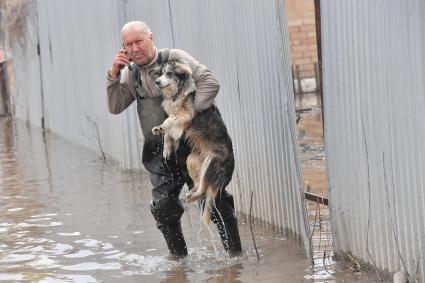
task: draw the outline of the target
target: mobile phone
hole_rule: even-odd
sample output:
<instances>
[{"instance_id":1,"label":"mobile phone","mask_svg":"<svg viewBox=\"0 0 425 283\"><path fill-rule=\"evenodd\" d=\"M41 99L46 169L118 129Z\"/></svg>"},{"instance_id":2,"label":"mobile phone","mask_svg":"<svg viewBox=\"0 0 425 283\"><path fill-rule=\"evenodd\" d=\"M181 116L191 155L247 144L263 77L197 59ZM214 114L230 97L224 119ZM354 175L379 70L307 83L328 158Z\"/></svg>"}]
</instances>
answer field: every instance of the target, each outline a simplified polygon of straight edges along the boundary
<instances>
[{"instance_id":1,"label":"mobile phone","mask_svg":"<svg viewBox=\"0 0 425 283\"><path fill-rule=\"evenodd\" d=\"M127 66L130 71L132 71L132 68L130 63L132 62L132 59L127 56L127 52L125 49L124 52L127 57L129 62Z\"/></svg>"}]
</instances>

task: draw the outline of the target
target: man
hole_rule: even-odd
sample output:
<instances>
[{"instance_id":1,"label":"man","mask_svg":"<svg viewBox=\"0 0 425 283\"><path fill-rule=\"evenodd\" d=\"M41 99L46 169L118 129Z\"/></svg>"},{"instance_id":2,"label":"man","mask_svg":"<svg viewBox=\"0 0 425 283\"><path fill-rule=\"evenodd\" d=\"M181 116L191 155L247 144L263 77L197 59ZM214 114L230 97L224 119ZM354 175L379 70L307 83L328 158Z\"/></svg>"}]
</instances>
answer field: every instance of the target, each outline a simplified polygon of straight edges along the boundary
<instances>
[{"instance_id":1,"label":"man","mask_svg":"<svg viewBox=\"0 0 425 283\"><path fill-rule=\"evenodd\" d=\"M114 114L119 114L135 101L137 101L138 114L145 140L143 148L142 161L145 167L150 173L150 179L153 186L152 193L151 211L157 223L157 227L163 234L171 255L179 257L187 255L187 248L182 232L180 219L185 209L178 197L185 182L191 188L193 184L187 172L186 160L190 150L183 140L176 154L169 160L164 160L162 156L163 145L161 137L153 136L151 131L153 127L161 124L167 116L161 106L162 98L160 91L156 86L155 81L160 75L155 68L169 59L183 59L191 66L195 83L197 88L194 102L196 111L201 112L213 106L215 98L219 89L219 84L214 76L206 67L182 50L176 49L166 49L158 51L154 44L153 34L148 26L143 22L136 21L125 24L121 32L123 47L116 55L108 72L107 90L109 111ZM223 190L216 199L216 208L212 213L212 219L218 226L219 233L225 249L231 254L237 254L241 252L241 245L239 236L237 220L234 214L234 204L232 195Z\"/></svg>"}]
</instances>

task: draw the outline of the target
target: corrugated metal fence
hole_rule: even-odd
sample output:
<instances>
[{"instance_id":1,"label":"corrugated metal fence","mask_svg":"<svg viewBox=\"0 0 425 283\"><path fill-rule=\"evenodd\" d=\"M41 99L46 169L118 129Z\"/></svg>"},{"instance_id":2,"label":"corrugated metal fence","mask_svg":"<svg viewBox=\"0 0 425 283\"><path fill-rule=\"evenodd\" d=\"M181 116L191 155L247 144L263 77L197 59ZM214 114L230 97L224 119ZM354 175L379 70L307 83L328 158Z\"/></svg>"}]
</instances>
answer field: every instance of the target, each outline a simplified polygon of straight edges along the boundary
<instances>
[{"instance_id":1,"label":"corrugated metal fence","mask_svg":"<svg viewBox=\"0 0 425 283\"><path fill-rule=\"evenodd\" d=\"M384 0L380 1L358 0L321 0L325 121L325 136L328 165L329 189L336 252L348 252L377 267L391 271L406 270L412 280L422 281L425 277L425 189L425 152L421 144L425 137L425 118L424 114L425 98L424 84L425 48L425 1Z\"/></svg>"},{"instance_id":2,"label":"corrugated metal fence","mask_svg":"<svg viewBox=\"0 0 425 283\"><path fill-rule=\"evenodd\" d=\"M99 140L104 150L109 156L118 160L122 168L141 168L140 144L143 140L134 107L118 117L107 113L106 98L106 71L120 46L120 28L128 20L143 20L151 25L157 47L172 47L185 49L207 66L216 74L221 84L221 90L217 101L233 139L237 164L235 175L230 187L236 197L238 211L249 213L251 191L254 192L253 217L283 230L289 230L307 240L304 219L302 179L299 164L294 116L293 93L288 44L287 24L284 0L256 1L252 0L216 1L181 0L141 1L60 1L46 0L35 2L29 39L23 54L15 53L15 76L19 86L16 95L16 116L39 126L43 117L45 127L73 142L97 149ZM41 65L36 52L37 38L34 34L39 36L41 55Z\"/></svg>"}]
</instances>

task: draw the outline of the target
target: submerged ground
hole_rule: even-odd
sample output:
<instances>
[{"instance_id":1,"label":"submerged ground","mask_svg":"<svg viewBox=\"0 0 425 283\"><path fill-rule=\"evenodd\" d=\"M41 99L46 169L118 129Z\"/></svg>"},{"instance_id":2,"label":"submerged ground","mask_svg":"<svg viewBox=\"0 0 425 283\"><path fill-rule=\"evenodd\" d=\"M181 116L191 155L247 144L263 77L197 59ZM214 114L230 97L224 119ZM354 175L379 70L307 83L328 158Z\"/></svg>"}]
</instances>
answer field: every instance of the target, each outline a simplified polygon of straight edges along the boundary
<instances>
[{"instance_id":1,"label":"submerged ground","mask_svg":"<svg viewBox=\"0 0 425 283\"><path fill-rule=\"evenodd\" d=\"M167 249L160 233L156 228L149 210L150 186L147 174L143 171L121 171L115 162L101 160L98 154L67 142L56 135L33 128L4 116L0 122L0 282L200 282L366 282L354 275L336 271L333 263L312 267L303 254L302 249L295 240L263 227L254 226L254 233L260 257L257 261L249 226L244 216L239 217L244 254L235 258L228 258L225 254L214 226L210 232L201 223L198 209L192 205L187 207L182 220L190 255L184 260L172 261L167 258Z\"/></svg>"}]
</instances>

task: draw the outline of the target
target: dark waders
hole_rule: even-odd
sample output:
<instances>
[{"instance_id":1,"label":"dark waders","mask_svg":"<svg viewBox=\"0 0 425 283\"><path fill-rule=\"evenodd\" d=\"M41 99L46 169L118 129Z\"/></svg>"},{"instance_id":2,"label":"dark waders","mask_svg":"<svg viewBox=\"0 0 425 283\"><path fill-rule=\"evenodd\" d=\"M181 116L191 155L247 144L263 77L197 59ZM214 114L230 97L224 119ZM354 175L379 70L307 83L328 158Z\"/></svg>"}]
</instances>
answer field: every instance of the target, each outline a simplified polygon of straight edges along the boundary
<instances>
[{"instance_id":1,"label":"dark waders","mask_svg":"<svg viewBox=\"0 0 425 283\"><path fill-rule=\"evenodd\" d=\"M163 145L161 136L154 136L151 131L153 127L161 124L165 120L166 115L161 106L162 97L148 98L137 97L137 103L138 113L145 140L143 147L142 161L145 167L150 173L150 179L153 186L152 193L151 211L157 223L158 229L162 232L168 247L171 254L178 256L182 256L187 255L187 250L181 227L180 219L184 211L183 205L179 199L179 195L182 188L186 182L191 186L191 181L188 176L185 162L189 153L188 149L183 143L177 152L178 158L174 155L166 162L162 156Z\"/></svg>"}]
</instances>

